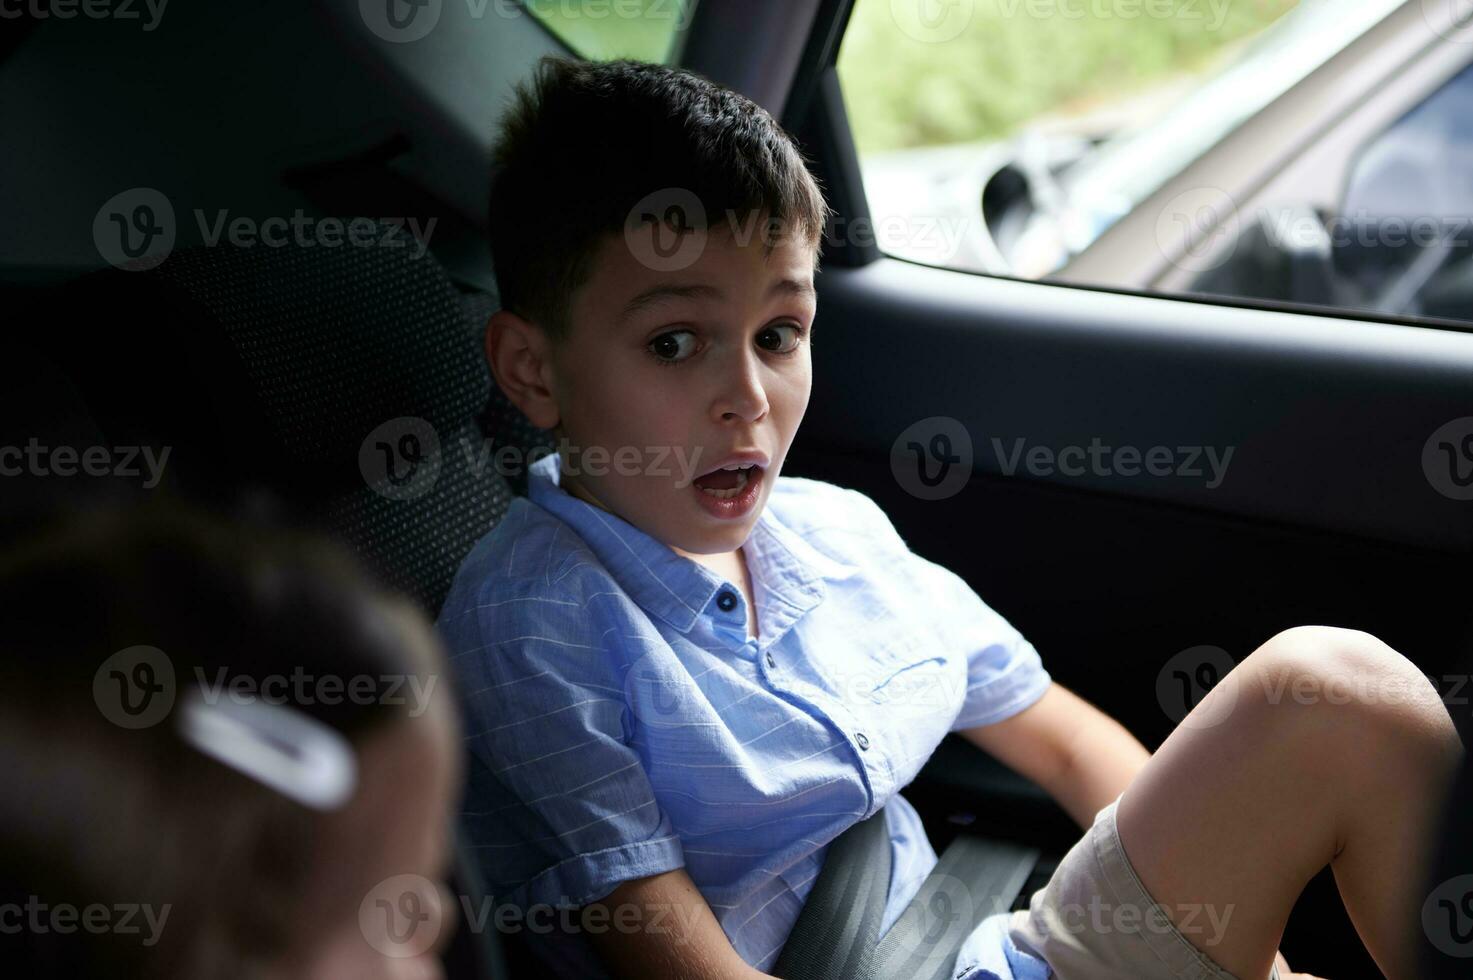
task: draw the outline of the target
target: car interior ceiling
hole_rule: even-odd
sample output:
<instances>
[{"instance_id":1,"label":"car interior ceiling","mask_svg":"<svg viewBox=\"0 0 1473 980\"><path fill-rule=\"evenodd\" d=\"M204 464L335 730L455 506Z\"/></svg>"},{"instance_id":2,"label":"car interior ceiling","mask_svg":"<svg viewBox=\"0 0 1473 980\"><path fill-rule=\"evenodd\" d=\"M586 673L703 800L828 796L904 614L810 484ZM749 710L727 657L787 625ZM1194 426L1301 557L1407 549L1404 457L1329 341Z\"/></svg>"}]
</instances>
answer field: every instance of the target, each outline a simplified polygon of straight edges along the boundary
<instances>
[{"instance_id":1,"label":"car interior ceiling","mask_svg":"<svg viewBox=\"0 0 1473 980\"><path fill-rule=\"evenodd\" d=\"M0 200L11 229L0 237L0 296L7 312L3 438L174 447L166 489L244 508L268 499L330 531L434 614L461 559L522 488L519 479L479 471L460 447L485 440L526 447L548 444L489 382L479 336L497 301L483 221L491 123L511 88L542 55L567 51L531 18L473 18L418 45L376 45L354 21L357 3L180 4L142 61L107 22L27 23L0 45L0 129L26 148L0 156ZM1472 413L1473 333L968 276L889 259L851 243L825 247L810 410L783 472L861 489L883 507L914 551L956 571L1039 648L1050 673L1156 747L1173 728L1155 695L1159 665L1177 651L1209 643L1240 659L1280 629L1308 622L1374 631L1435 677L1468 670L1473 624L1465 571L1473 546L1473 510L1429 492L1419 461L1424 438L1445 420ZM1027 841L1057 859L1079 831L1042 790L953 737L907 790L938 850L962 831ZM804 4L821 27L802 49L788 119L841 215L863 216L866 206L831 59L847 3ZM1232 478L1213 488L1201 481L1010 476L1004 451L1020 438L1030 445L1235 446ZM422 257L405 227L380 218L379 233L405 238L402 250L216 249L205 246L219 215L292 215L409 217L437 224ZM122 188L167 187L180 237L168 264L144 274L102 268L87 234L99 205ZM428 418L443 438L445 471L432 494L394 503L368 491L358 472L362 435L382 419ZM934 415L959 419L974 436L975 471L965 493L922 503L892 477L897 432ZM1304 894L1282 947L1335 977L1375 976L1325 870ZM457 976L526 976L521 951L463 933L450 955ZM47 487L22 482L7 489L7 507L23 514L52 503ZM689 57L732 59L741 46L701 43ZM711 72L757 74L753 57ZM1468 711L1453 715L1468 740Z\"/></svg>"}]
</instances>

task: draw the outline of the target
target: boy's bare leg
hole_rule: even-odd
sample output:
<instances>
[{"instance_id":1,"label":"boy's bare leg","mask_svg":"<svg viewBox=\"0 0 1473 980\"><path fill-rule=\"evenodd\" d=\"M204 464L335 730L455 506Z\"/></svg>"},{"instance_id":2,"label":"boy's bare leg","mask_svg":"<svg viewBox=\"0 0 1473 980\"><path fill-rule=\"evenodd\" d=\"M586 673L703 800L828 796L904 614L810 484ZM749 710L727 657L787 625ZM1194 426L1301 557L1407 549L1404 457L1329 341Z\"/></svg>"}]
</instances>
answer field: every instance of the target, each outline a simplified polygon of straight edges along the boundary
<instances>
[{"instance_id":1,"label":"boy's bare leg","mask_svg":"<svg viewBox=\"0 0 1473 980\"><path fill-rule=\"evenodd\" d=\"M1243 661L1192 710L1125 790L1116 811L1121 841L1142 882L1179 928L1193 915L1187 938L1241 980L1266 978L1291 910L1306 883L1330 863L1344 904L1367 949L1390 980L1414 978L1424 881L1433 832L1463 749L1439 694L1413 664L1367 633L1323 627L1303 627L1279 634Z\"/></svg>"}]
</instances>

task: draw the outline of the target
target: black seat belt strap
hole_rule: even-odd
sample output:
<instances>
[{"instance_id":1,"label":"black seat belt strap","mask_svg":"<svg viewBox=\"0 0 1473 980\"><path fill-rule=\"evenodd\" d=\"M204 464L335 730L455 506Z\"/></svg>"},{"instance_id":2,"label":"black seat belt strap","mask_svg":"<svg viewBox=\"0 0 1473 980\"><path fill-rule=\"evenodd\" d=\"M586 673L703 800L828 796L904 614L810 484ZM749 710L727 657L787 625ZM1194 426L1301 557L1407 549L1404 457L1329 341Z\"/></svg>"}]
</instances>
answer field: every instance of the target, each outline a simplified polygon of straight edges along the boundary
<instances>
[{"instance_id":1,"label":"black seat belt strap","mask_svg":"<svg viewBox=\"0 0 1473 980\"><path fill-rule=\"evenodd\" d=\"M1040 858L1040 851L1010 842L960 835L949 846L910 903L880 941L872 962L873 976L885 980L950 980L961 945L988 914L1008 911Z\"/></svg>"},{"instance_id":2,"label":"black seat belt strap","mask_svg":"<svg viewBox=\"0 0 1473 980\"><path fill-rule=\"evenodd\" d=\"M888 895L891 866L891 843L883 806L869 817L850 826L831 842L818 878L805 903L774 968L773 975L790 980L866 980L873 975L869 962L875 951Z\"/></svg>"}]
</instances>

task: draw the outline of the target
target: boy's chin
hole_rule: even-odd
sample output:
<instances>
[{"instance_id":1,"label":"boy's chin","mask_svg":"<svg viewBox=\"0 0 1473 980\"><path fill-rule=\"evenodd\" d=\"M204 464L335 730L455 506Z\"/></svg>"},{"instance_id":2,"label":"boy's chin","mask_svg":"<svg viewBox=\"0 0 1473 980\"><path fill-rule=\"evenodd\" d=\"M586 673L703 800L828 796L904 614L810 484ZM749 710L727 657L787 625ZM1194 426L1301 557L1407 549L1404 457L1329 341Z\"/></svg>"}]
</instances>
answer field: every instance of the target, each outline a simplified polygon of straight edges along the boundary
<instances>
[{"instance_id":1,"label":"boy's chin","mask_svg":"<svg viewBox=\"0 0 1473 980\"><path fill-rule=\"evenodd\" d=\"M747 541L765 502L761 501L743 519L717 523L708 517L703 523L699 515L679 528L666 529L667 534L656 534L662 541L674 550L687 555L714 555L731 553L739 549Z\"/></svg>"}]
</instances>

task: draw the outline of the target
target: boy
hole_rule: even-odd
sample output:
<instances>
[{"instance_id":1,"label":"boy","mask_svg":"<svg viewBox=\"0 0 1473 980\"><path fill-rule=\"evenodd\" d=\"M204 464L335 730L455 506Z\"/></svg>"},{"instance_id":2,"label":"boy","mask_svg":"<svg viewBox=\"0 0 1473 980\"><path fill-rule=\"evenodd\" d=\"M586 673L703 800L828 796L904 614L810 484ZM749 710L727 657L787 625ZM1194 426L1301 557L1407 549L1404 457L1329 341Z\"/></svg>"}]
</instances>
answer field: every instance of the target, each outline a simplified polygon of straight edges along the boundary
<instances>
[{"instance_id":1,"label":"boy","mask_svg":"<svg viewBox=\"0 0 1473 980\"><path fill-rule=\"evenodd\" d=\"M894 859L883 929L888 929L937 860L914 809L899 794L948 731L957 731L1051 793L1088 832L1025 912L991 915L961 948L956 977L1254 978L1288 972L1275 950L1294 899L1311 876L1332 860L1347 905L1370 950L1391 978L1410 977L1424 832L1461 750L1446 712L1425 678L1407 661L1364 633L1307 627L1272 638L1211 692L1153 757L1116 722L1051 681L1033 647L950 572L911 553L877 505L856 491L779 474L810 397L816 257L827 210L794 145L763 109L688 72L628 62L594 65L546 60L504 122L489 218L503 308L487 326L487 356L498 385L536 426L557 432L567 448L532 465L528 492L466 560L439 620L465 693L471 760L464 826L493 893L525 912L538 955L562 976L753 978L773 967L834 836L884 806ZM1352 675L1406 683L1402 702L1303 703L1261 696L1284 681L1322 684ZM1170 918L1157 929L1101 929L1068 914L1103 900L1141 915L1158 902ZM1215 931L1189 927L1180 909L1212 911Z\"/></svg>"}]
</instances>

